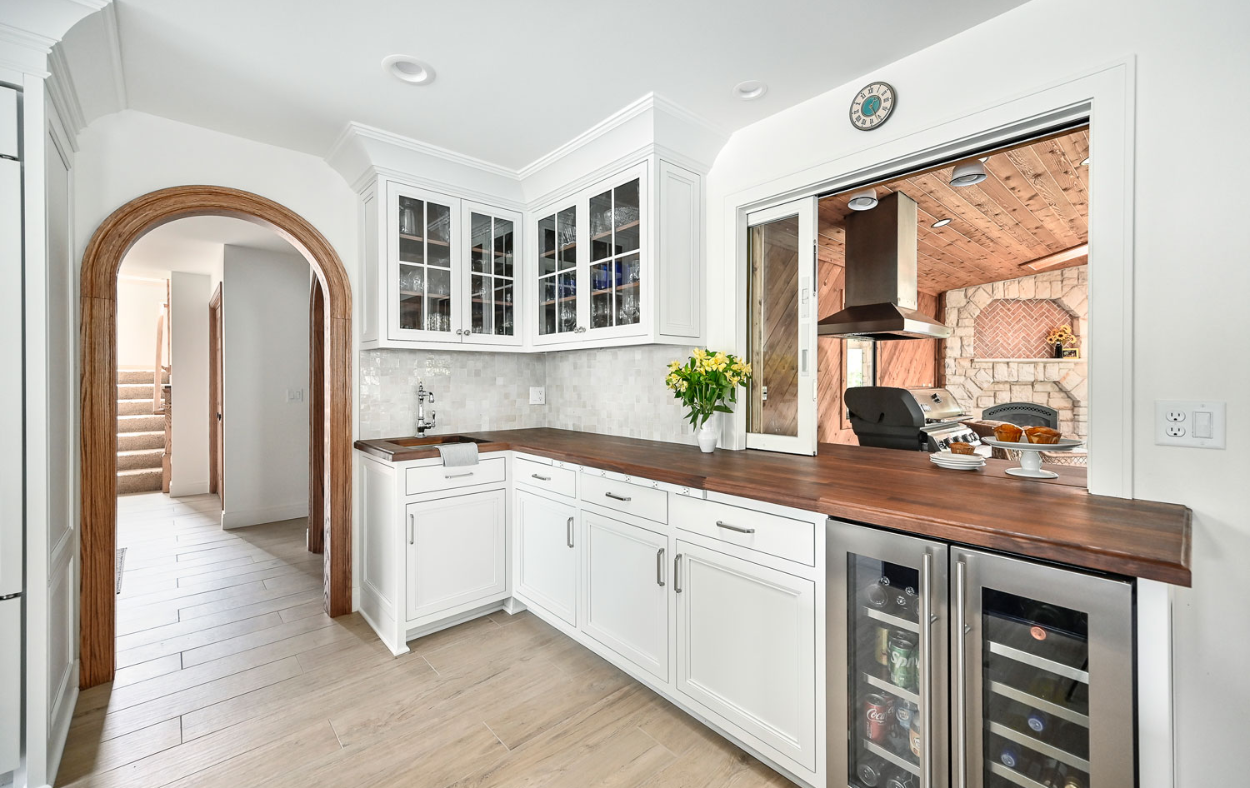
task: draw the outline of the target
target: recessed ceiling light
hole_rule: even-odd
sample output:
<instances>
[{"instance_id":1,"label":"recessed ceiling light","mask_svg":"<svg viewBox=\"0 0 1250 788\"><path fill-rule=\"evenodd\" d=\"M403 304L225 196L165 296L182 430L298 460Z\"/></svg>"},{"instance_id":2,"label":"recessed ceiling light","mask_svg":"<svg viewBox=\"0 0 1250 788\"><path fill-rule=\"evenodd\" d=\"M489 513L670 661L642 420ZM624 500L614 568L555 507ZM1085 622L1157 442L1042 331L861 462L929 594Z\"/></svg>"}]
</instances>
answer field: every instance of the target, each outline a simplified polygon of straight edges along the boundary
<instances>
[{"instance_id":1,"label":"recessed ceiling light","mask_svg":"<svg viewBox=\"0 0 1250 788\"><path fill-rule=\"evenodd\" d=\"M952 220L950 217L946 217L939 220L933 223L932 226L933 229L937 229L951 224Z\"/></svg>"},{"instance_id":2,"label":"recessed ceiling light","mask_svg":"<svg viewBox=\"0 0 1250 788\"><path fill-rule=\"evenodd\" d=\"M1090 157L1087 156L1087 157L1080 162L1080 166L1088 166L1090 162Z\"/></svg>"},{"instance_id":3,"label":"recessed ceiling light","mask_svg":"<svg viewBox=\"0 0 1250 788\"><path fill-rule=\"evenodd\" d=\"M979 157L979 161L983 163L987 161L988 161L989 156Z\"/></svg>"},{"instance_id":4,"label":"recessed ceiling light","mask_svg":"<svg viewBox=\"0 0 1250 788\"><path fill-rule=\"evenodd\" d=\"M960 163L954 168L950 182L951 186L958 187L967 186L979 183L985 180L987 176L983 164L978 161Z\"/></svg>"},{"instance_id":5,"label":"recessed ceiling light","mask_svg":"<svg viewBox=\"0 0 1250 788\"><path fill-rule=\"evenodd\" d=\"M766 94L768 90L768 86L764 83L758 80L749 80L738 83L732 90L733 95L742 100L747 101L755 100L760 98Z\"/></svg>"},{"instance_id":6,"label":"recessed ceiling light","mask_svg":"<svg viewBox=\"0 0 1250 788\"><path fill-rule=\"evenodd\" d=\"M382 66L385 72L406 83L417 85L425 85L431 83L435 77L435 72L430 65L411 56L395 54L383 59Z\"/></svg>"},{"instance_id":7,"label":"recessed ceiling light","mask_svg":"<svg viewBox=\"0 0 1250 788\"><path fill-rule=\"evenodd\" d=\"M872 209L878 205L878 200L875 194L875 188L868 188L852 195L847 206L853 210L860 211Z\"/></svg>"}]
</instances>

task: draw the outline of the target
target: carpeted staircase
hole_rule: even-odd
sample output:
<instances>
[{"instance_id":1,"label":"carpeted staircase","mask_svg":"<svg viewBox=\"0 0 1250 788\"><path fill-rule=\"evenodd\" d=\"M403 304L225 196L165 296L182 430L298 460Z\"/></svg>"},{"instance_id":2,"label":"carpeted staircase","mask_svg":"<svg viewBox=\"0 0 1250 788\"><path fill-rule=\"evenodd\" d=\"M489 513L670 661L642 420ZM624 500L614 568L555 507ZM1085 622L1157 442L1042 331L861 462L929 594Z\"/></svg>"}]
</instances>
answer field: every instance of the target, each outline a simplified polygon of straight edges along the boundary
<instances>
[{"instance_id":1,"label":"carpeted staircase","mask_svg":"<svg viewBox=\"0 0 1250 788\"><path fill-rule=\"evenodd\" d=\"M160 491L162 487L162 459L165 449L164 416L153 413L153 372L149 370L118 371L117 390L117 432L118 442L117 465L117 494L123 494Z\"/></svg>"}]
</instances>

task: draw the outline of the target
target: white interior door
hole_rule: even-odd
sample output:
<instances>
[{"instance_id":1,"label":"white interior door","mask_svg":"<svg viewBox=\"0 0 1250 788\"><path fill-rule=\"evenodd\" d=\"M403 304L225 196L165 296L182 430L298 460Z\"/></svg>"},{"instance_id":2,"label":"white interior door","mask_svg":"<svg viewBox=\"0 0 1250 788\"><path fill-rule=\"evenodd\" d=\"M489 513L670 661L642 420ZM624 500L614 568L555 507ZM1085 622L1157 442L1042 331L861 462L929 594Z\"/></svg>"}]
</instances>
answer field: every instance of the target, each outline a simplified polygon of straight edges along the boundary
<instances>
[{"instance_id":1,"label":"white interior door","mask_svg":"<svg viewBox=\"0 0 1250 788\"><path fill-rule=\"evenodd\" d=\"M816 453L817 411L816 346L817 337L815 219L817 200L813 196L747 215L748 284L747 293L748 357L754 371L747 397L747 446L752 448L811 455Z\"/></svg>"}]
</instances>

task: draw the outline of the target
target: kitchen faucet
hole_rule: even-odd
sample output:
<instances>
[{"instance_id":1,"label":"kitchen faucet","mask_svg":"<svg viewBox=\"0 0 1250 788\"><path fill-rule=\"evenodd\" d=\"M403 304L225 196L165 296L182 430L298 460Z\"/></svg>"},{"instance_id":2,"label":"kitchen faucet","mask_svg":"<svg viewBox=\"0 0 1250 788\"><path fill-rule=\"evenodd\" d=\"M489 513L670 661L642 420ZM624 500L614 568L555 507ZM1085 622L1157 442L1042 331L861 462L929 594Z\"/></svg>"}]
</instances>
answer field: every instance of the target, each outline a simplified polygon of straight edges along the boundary
<instances>
[{"instance_id":1,"label":"kitchen faucet","mask_svg":"<svg viewBox=\"0 0 1250 788\"><path fill-rule=\"evenodd\" d=\"M428 392L424 389L423 382L419 382L417 394L418 404L418 408L416 422L416 432L419 437L424 437L426 431L431 430L435 427L436 411L431 411L428 421L425 419L424 410L424 403L428 400L432 405L434 401L434 396L432 392Z\"/></svg>"}]
</instances>

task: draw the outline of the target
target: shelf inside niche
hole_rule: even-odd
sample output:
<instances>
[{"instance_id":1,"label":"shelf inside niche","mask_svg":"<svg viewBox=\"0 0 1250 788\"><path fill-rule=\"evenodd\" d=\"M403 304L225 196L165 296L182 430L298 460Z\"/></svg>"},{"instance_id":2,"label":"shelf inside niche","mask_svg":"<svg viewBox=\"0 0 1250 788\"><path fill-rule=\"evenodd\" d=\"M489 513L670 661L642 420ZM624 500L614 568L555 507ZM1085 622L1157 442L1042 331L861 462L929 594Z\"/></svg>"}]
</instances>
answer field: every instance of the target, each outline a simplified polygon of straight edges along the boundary
<instances>
[{"instance_id":1,"label":"shelf inside niche","mask_svg":"<svg viewBox=\"0 0 1250 788\"><path fill-rule=\"evenodd\" d=\"M1083 358L1065 358L1061 359L1052 357L1038 358L991 358L971 357L973 363L983 362L1002 363L1074 363L1087 360Z\"/></svg>"}]
</instances>

